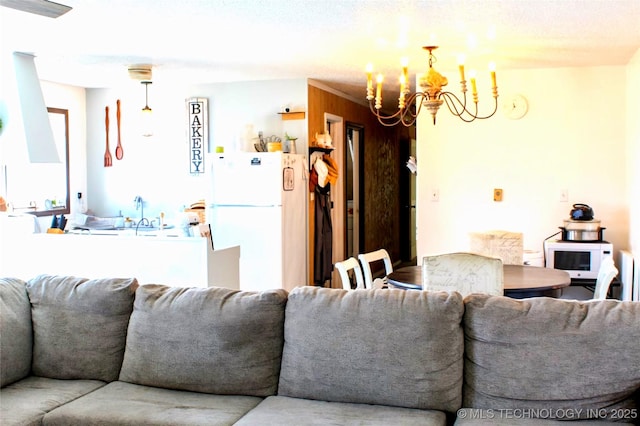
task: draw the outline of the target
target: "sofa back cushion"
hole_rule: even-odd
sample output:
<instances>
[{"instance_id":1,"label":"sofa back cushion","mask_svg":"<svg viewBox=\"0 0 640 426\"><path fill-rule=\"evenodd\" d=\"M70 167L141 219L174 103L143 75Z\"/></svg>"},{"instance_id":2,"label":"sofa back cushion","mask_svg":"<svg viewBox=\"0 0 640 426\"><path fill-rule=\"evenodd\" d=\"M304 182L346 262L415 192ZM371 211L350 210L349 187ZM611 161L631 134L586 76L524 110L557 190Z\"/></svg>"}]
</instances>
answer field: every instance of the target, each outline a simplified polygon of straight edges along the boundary
<instances>
[{"instance_id":1,"label":"sofa back cushion","mask_svg":"<svg viewBox=\"0 0 640 426\"><path fill-rule=\"evenodd\" d=\"M605 414L615 414L633 405L633 393L640 391L640 303L615 301L611 300L582 302L548 298L535 298L519 300L483 295L473 295L465 298L465 363L464 406L491 409L530 409L534 414L539 409L557 416L584 417L601 417Z\"/></svg>"},{"instance_id":2,"label":"sofa back cushion","mask_svg":"<svg viewBox=\"0 0 640 426\"><path fill-rule=\"evenodd\" d=\"M246 292L221 288L177 288L160 285L144 285L137 290L134 308L129 326L126 349L120 380L136 384L208 393L245 395L262 397L275 394L277 387L282 352L284 313L287 297L286 290L272 290L261 292Z\"/></svg>"},{"instance_id":3,"label":"sofa back cushion","mask_svg":"<svg viewBox=\"0 0 640 426\"><path fill-rule=\"evenodd\" d=\"M57 379L86 379L112 381L118 378L124 352L127 326L132 309L137 280L133 278L92 279L60 276L41 275L29 281L27 287L32 309L34 345L32 370L34 375Z\"/></svg>"},{"instance_id":4,"label":"sofa back cushion","mask_svg":"<svg viewBox=\"0 0 640 426\"><path fill-rule=\"evenodd\" d=\"M387 405L414 408L454 411L461 407L463 356L463 336L461 322L463 311L462 297L458 293L411 291L392 289L347 291L339 289L300 287L290 293L286 310L285 341L278 394L291 397L330 401Z\"/></svg>"},{"instance_id":5,"label":"sofa back cushion","mask_svg":"<svg viewBox=\"0 0 640 426\"><path fill-rule=\"evenodd\" d=\"M2 341L0 345L0 388L30 375L31 370L32 350L33 345L31 311L31 307L26 289L26 283L20 279L2 278L0 282L0 334Z\"/></svg>"}]
</instances>

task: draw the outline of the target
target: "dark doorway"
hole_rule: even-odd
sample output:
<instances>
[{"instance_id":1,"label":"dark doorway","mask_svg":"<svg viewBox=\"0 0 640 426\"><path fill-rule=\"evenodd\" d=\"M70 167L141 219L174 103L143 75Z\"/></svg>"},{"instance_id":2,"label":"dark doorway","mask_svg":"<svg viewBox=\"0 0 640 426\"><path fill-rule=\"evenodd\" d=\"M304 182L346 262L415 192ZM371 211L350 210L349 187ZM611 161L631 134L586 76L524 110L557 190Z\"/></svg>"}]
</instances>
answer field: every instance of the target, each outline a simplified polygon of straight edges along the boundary
<instances>
[{"instance_id":1,"label":"dark doorway","mask_svg":"<svg viewBox=\"0 0 640 426\"><path fill-rule=\"evenodd\" d=\"M416 253L416 175L410 171L406 164L410 157L415 158L415 139L402 138L399 145L400 177L399 201L400 211L400 260L404 263L415 263Z\"/></svg>"},{"instance_id":2,"label":"dark doorway","mask_svg":"<svg viewBox=\"0 0 640 426\"><path fill-rule=\"evenodd\" d=\"M346 231L345 251L346 257L352 256L357 257L364 245L364 222L363 210L364 204L363 199L364 193L363 189L362 164L364 141L364 127L353 123L346 123L345 163L344 167L345 173L345 189L346 209L345 213Z\"/></svg>"}]
</instances>

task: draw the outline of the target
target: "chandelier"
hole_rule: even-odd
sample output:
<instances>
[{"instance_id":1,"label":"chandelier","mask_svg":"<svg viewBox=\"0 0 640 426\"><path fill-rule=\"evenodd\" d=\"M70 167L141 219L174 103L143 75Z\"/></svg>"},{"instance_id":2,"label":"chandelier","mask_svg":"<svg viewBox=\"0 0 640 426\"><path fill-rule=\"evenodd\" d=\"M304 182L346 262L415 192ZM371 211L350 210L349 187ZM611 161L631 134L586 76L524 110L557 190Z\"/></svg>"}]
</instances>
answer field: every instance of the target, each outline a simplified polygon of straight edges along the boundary
<instances>
[{"instance_id":1,"label":"chandelier","mask_svg":"<svg viewBox=\"0 0 640 426\"><path fill-rule=\"evenodd\" d=\"M409 127L414 125L423 106L432 114L434 126L436 122L436 115L441 105L445 103L451 113L466 122L471 122L477 119L486 119L491 117L496 113L498 106L498 95L494 62L489 65L492 84L492 93L495 105L492 112L484 116L478 115L478 96L475 73L470 71L470 79L473 105L467 105L467 83L465 79L464 58L460 56L458 67L459 68L462 99L451 92L441 90L448 84L448 80L433 68L433 63L437 60L432 52L439 46L425 46L422 48L429 52L429 70L420 78L419 85L422 90L411 93L408 75L408 63L407 59L402 59L402 73L400 77L400 88L398 102L398 109L393 115L385 115L381 113L382 103L382 86L383 78L382 74L378 74L377 79L376 93L374 98L372 77L373 69L371 64L367 65L367 98L372 112L381 124L387 126L393 126L399 124Z\"/></svg>"}]
</instances>

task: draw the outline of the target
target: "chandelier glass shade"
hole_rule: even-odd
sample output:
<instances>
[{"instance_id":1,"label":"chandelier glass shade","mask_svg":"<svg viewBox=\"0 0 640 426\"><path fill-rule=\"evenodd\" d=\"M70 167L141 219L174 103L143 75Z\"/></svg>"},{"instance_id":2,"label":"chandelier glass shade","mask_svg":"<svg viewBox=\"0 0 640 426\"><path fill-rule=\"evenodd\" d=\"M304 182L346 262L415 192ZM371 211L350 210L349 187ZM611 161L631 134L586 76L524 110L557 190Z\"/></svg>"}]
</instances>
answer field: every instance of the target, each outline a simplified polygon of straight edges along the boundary
<instances>
[{"instance_id":1,"label":"chandelier glass shade","mask_svg":"<svg viewBox=\"0 0 640 426\"><path fill-rule=\"evenodd\" d=\"M367 68L367 98L372 112L377 118L380 123L386 126L393 126L400 124L408 127L414 125L423 107L432 115L434 126L436 122L436 115L440 107L445 104L453 115L466 122L471 122L477 119L486 119L492 117L498 109L498 96L495 67L492 62L489 67L492 85L492 95L494 99L494 108L486 115L480 115L478 111L478 96L475 72L470 72L471 94L472 102L467 103L467 82L465 78L464 59L460 56L458 66L460 75L461 97L443 89L448 83L448 79L433 68L433 64L436 60L433 52L439 46L426 46L422 48L429 52L428 71L418 80L421 91L411 92L408 74L408 61L403 59L401 65L400 86L398 102L398 109L394 114L385 115L381 112L382 106L382 84L384 79L381 73L377 75L375 97L373 87L373 67L369 64Z\"/></svg>"}]
</instances>

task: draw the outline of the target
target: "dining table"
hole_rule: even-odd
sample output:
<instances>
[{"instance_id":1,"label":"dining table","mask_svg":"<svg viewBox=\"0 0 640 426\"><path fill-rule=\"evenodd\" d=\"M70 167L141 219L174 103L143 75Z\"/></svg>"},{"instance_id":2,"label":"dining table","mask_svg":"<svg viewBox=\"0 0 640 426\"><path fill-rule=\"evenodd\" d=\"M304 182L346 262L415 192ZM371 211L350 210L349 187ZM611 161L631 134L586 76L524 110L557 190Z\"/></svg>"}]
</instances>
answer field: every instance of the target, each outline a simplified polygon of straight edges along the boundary
<instances>
[{"instance_id":1,"label":"dining table","mask_svg":"<svg viewBox=\"0 0 640 426\"><path fill-rule=\"evenodd\" d=\"M504 264L503 268L504 276L504 295L513 298L523 298L544 296L557 297L561 294L562 289L571 285L571 278L568 272L556 269L526 265L518 265ZM387 282L391 288L410 290L422 290L422 265L400 267L388 275Z\"/></svg>"}]
</instances>

